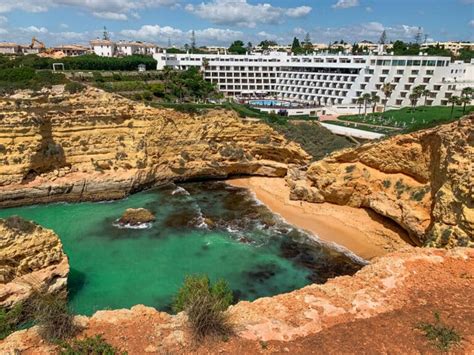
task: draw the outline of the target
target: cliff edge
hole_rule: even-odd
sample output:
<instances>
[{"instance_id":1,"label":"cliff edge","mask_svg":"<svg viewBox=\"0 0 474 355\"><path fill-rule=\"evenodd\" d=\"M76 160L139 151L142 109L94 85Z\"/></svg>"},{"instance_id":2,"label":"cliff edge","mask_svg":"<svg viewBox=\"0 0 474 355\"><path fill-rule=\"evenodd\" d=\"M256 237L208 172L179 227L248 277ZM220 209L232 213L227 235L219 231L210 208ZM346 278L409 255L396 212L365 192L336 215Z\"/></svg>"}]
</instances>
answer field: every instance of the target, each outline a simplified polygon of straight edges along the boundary
<instances>
[{"instance_id":1,"label":"cliff edge","mask_svg":"<svg viewBox=\"0 0 474 355\"><path fill-rule=\"evenodd\" d=\"M240 119L234 112L217 110L201 115L184 114L172 110L149 107L97 89L89 88L80 93L48 92L39 95L0 99L0 207L58 201L101 200L119 198L146 187L165 182L204 178L223 178L232 175L286 176L288 164L306 164L310 158L297 144L290 142L267 125Z\"/></svg>"},{"instance_id":2,"label":"cliff edge","mask_svg":"<svg viewBox=\"0 0 474 355\"><path fill-rule=\"evenodd\" d=\"M474 202L473 198L474 116L470 115L456 122L409 134L401 135L378 142L369 143L354 149L348 149L337 152L320 161L313 163L307 171L292 170L287 180L292 189L291 199L317 203L328 202L336 204L368 208L383 216L390 218L407 231L415 244L440 247L449 246L474 246Z\"/></svg>"}]
</instances>

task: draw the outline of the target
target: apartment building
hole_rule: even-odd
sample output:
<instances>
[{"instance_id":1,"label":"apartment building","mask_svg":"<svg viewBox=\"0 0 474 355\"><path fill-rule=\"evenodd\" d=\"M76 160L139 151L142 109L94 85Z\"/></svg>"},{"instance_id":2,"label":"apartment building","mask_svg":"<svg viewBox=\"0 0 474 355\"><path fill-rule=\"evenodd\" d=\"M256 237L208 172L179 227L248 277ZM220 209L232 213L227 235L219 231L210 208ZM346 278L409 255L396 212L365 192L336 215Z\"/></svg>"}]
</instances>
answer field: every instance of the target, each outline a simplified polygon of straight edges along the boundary
<instances>
[{"instance_id":1,"label":"apartment building","mask_svg":"<svg viewBox=\"0 0 474 355\"><path fill-rule=\"evenodd\" d=\"M58 46L55 46L50 49L54 52L61 52L66 56L79 56L83 55L88 54L91 52L90 48L80 45L62 45Z\"/></svg>"},{"instance_id":2,"label":"apartment building","mask_svg":"<svg viewBox=\"0 0 474 355\"><path fill-rule=\"evenodd\" d=\"M120 56L129 56L138 54L145 55L153 55L159 52L159 47L151 43L122 41L115 42L108 40L97 39L90 41L91 46L92 50L96 55L101 56L109 57Z\"/></svg>"},{"instance_id":3,"label":"apartment building","mask_svg":"<svg viewBox=\"0 0 474 355\"><path fill-rule=\"evenodd\" d=\"M474 86L473 69L474 63L452 62L449 57L427 56L333 55L318 55L294 56L279 52L267 54L229 55L169 54L165 52L154 55L158 63L158 70L168 66L182 70L194 67L201 69L206 80L215 83L220 91L231 97L251 97L271 95L287 100L304 104L324 106L354 106L358 97L366 93L374 93L385 99L382 88L385 83L391 83L394 91L387 99L387 107L400 107L410 105L409 96L415 86L422 85L432 92L426 99L426 105L447 105L450 96L459 95L463 86Z\"/></svg>"},{"instance_id":4,"label":"apartment building","mask_svg":"<svg viewBox=\"0 0 474 355\"><path fill-rule=\"evenodd\" d=\"M434 42L424 43L421 45L421 49L426 49L430 47L434 47L439 46L445 49L449 50L455 55L459 55L460 49L474 50L474 43L470 42L459 42L449 41L447 42Z\"/></svg>"}]
</instances>

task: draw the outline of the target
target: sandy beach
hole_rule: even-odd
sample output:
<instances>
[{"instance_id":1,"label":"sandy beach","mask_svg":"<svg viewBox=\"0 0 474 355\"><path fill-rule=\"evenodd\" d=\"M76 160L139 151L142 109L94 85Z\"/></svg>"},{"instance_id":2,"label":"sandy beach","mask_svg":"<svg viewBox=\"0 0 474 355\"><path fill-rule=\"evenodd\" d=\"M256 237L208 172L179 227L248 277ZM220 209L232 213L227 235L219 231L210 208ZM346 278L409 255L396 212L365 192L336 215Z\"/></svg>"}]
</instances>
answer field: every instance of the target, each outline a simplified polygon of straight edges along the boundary
<instances>
[{"instance_id":1,"label":"sandy beach","mask_svg":"<svg viewBox=\"0 0 474 355\"><path fill-rule=\"evenodd\" d=\"M283 178L249 177L233 179L226 182L231 185L246 188L253 192L257 198L275 213L279 215L289 223L310 232L323 240L336 243L343 246L362 258L369 260L375 257L384 255L389 252L410 246L404 241L406 234L401 228L372 212L364 209L359 209L346 206L340 206L327 203L316 204L300 201L290 201L289 196L290 190Z\"/></svg>"}]
</instances>

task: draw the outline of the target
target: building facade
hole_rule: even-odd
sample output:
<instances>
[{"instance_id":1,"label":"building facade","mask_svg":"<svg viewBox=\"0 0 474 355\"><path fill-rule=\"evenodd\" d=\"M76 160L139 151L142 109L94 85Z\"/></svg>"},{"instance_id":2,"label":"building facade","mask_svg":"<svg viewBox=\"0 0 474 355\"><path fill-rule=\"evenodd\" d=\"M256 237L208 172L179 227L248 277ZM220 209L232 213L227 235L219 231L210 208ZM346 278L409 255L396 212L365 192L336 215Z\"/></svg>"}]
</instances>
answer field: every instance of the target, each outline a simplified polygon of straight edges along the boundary
<instances>
[{"instance_id":1,"label":"building facade","mask_svg":"<svg viewBox=\"0 0 474 355\"><path fill-rule=\"evenodd\" d=\"M15 43L4 42L0 42L0 54L8 54L12 55L19 54L20 52L20 45L19 45Z\"/></svg>"},{"instance_id":2,"label":"building facade","mask_svg":"<svg viewBox=\"0 0 474 355\"><path fill-rule=\"evenodd\" d=\"M97 39L90 42L92 50L96 55L101 56L109 57L122 56L128 56L140 54L141 55L149 55L153 56L159 52L159 47L155 45L150 43L138 42L134 42L124 41L114 42L110 40L105 40Z\"/></svg>"},{"instance_id":3,"label":"building facade","mask_svg":"<svg viewBox=\"0 0 474 355\"><path fill-rule=\"evenodd\" d=\"M447 105L450 96L459 95L463 86L474 86L472 74L473 63L454 62L448 57L419 56L337 55L318 55L294 56L283 53L240 55L212 55L159 53L154 56L158 63L158 70L168 66L181 70L196 67L203 71L205 79L216 84L218 89L229 97L253 97L272 96L296 102L318 106L354 106L359 97L366 93L379 95L381 100L387 100L387 107L399 107L411 105L409 97L414 87L422 85L432 93L424 99L427 105ZM385 83L391 83L393 91L386 99L381 89Z\"/></svg>"},{"instance_id":4,"label":"building facade","mask_svg":"<svg viewBox=\"0 0 474 355\"><path fill-rule=\"evenodd\" d=\"M460 51L464 49L467 50L474 50L474 43L470 42L459 42L450 41L446 42L434 42L424 43L421 45L421 49L426 49L432 47L436 47L438 46L445 49L449 50L455 55L459 55Z\"/></svg>"}]
</instances>

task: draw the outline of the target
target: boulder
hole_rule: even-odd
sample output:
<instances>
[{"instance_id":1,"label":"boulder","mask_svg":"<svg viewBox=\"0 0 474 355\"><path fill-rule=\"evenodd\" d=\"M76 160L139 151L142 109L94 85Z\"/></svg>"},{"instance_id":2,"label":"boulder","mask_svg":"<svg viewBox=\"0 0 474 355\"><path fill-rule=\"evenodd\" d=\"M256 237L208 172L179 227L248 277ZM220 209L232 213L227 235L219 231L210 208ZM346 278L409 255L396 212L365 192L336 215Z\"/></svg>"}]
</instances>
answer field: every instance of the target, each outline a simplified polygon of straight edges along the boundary
<instances>
[{"instance_id":1,"label":"boulder","mask_svg":"<svg viewBox=\"0 0 474 355\"><path fill-rule=\"evenodd\" d=\"M129 208L124 213L118 222L121 225L125 225L136 226L144 224L153 222L155 219L155 217L149 210L142 208L135 209Z\"/></svg>"}]
</instances>

